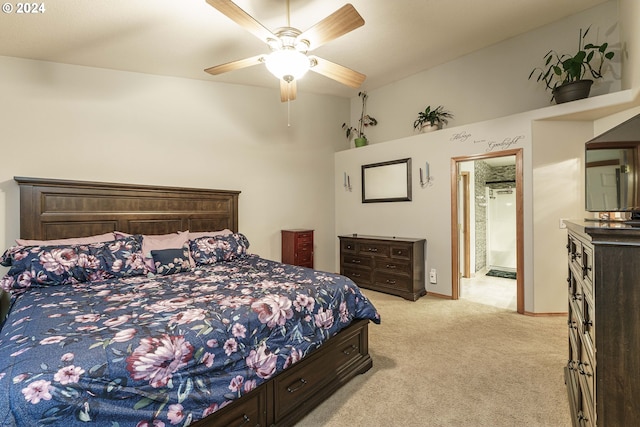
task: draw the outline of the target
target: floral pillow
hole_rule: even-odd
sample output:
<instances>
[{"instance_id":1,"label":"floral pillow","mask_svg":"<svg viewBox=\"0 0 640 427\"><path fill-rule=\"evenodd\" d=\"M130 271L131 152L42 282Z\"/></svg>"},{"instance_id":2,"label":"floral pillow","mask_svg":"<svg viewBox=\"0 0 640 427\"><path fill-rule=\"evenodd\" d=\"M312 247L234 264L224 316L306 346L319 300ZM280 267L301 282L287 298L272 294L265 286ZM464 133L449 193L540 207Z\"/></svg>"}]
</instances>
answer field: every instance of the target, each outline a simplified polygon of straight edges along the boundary
<instances>
[{"instance_id":1,"label":"floral pillow","mask_svg":"<svg viewBox=\"0 0 640 427\"><path fill-rule=\"evenodd\" d=\"M148 270L145 265L141 242L142 238L140 235L134 235L107 242L95 243L88 245L83 245L78 247L78 266L81 268L77 270L80 281L93 281L107 279L117 277L124 277L142 275L146 274Z\"/></svg>"},{"instance_id":2,"label":"floral pillow","mask_svg":"<svg viewBox=\"0 0 640 427\"><path fill-rule=\"evenodd\" d=\"M156 273L160 275L170 275L191 270L191 264L189 254L189 246L185 244L182 248L178 249L173 248L157 250L152 250L151 253L154 263Z\"/></svg>"},{"instance_id":3,"label":"floral pillow","mask_svg":"<svg viewBox=\"0 0 640 427\"><path fill-rule=\"evenodd\" d=\"M2 258L2 265L11 267L0 285L5 290L60 285L79 282L74 273L77 268L78 256L77 248L69 245L60 245L58 246L15 246L6 251Z\"/></svg>"},{"instance_id":4,"label":"floral pillow","mask_svg":"<svg viewBox=\"0 0 640 427\"><path fill-rule=\"evenodd\" d=\"M0 282L0 287L5 290L33 287L53 286L74 283L137 275L143 275L147 273L142 255L140 236L132 236L111 241L78 246L74 245L39 246L15 246L7 250L0 259L2 265L11 267L6 275Z\"/></svg>"},{"instance_id":5,"label":"floral pillow","mask_svg":"<svg viewBox=\"0 0 640 427\"><path fill-rule=\"evenodd\" d=\"M232 234L198 238L189 242L190 246L191 255L197 265L203 265L226 261L245 256L249 245L248 239L242 233L236 233Z\"/></svg>"}]
</instances>

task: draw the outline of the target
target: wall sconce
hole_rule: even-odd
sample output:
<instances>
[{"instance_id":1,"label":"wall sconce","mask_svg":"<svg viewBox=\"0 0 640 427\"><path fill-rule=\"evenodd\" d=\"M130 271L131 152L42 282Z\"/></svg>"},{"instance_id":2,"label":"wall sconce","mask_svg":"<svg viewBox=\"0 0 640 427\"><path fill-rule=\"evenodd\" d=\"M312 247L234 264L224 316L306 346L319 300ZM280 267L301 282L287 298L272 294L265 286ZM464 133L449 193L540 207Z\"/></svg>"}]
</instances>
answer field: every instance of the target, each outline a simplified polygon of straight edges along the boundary
<instances>
[{"instance_id":1,"label":"wall sconce","mask_svg":"<svg viewBox=\"0 0 640 427\"><path fill-rule=\"evenodd\" d=\"M420 184L424 189L424 187L433 185L433 181L434 179L431 175L430 177L430 172L429 163L425 161L425 166L424 173L422 168L419 169L420 173Z\"/></svg>"},{"instance_id":2,"label":"wall sconce","mask_svg":"<svg viewBox=\"0 0 640 427\"><path fill-rule=\"evenodd\" d=\"M350 181L350 177L345 171L344 173L344 183L343 185L345 189L345 191L352 191L352 187Z\"/></svg>"}]
</instances>

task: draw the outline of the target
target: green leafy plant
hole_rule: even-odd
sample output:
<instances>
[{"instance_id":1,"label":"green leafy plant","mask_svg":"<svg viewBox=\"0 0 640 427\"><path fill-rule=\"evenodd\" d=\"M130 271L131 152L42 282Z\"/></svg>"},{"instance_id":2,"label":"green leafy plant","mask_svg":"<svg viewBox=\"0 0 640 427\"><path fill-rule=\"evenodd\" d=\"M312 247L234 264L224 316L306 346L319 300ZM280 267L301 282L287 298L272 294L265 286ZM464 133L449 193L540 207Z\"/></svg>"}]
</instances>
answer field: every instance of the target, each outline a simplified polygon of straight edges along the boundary
<instances>
[{"instance_id":1,"label":"green leafy plant","mask_svg":"<svg viewBox=\"0 0 640 427\"><path fill-rule=\"evenodd\" d=\"M365 91L357 93L362 101L362 107L360 119L359 119L357 128L350 126L345 123L342 124L342 129L345 130L346 138L350 141L352 137L359 138L365 138L366 140L366 135L364 133L364 128L371 126L376 126L378 123L377 119L371 116L366 114L366 102L368 97L367 93Z\"/></svg>"},{"instance_id":2,"label":"green leafy plant","mask_svg":"<svg viewBox=\"0 0 640 427\"><path fill-rule=\"evenodd\" d=\"M568 54L560 54L551 49L544 57L545 61L544 67L537 67L532 70L529 76L529 80L537 73L536 81L545 83L546 88L553 91L557 86L581 80L583 80L588 71L595 80L603 77L602 70L603 66L607 60L611 60L614 56L614 52L608 50L608 43L597 45L590 43L584 44L584 40L588 33L591 27L589 27L584 31L580 29L577 53L572 56ZM591 61L595 59L597 65L592 65Z\"/></svg>"},{"instance_id":3,"label":"green leafy plant","mask_svg":"<svg viewBox=\"0 0 640 427\"><path fill-rule=\"evenodd\" d=\"M427 125L436 126L441 129L444 124L448 124L448 119L453 118L453 114L445 109L442 105L441 105L433 109L429 106L426 107L424 111L419 112L417 118L414 122L413 126L416 131Z\"/></svg>"}]
</instances>

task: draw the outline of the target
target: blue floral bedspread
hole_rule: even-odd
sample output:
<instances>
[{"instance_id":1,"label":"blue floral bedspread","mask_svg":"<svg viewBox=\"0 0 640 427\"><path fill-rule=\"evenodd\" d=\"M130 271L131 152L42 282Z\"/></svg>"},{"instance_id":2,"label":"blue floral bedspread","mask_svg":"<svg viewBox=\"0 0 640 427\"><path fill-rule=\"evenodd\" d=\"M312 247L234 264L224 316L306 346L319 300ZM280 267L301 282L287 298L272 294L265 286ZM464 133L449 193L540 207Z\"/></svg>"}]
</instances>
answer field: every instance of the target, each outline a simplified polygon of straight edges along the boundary
<instances>
[{"instance_id":1,"label":"blue floral bedspread","mask_svg":"<svg viewBox=\"0 0 640 427\"><path fill-rule=\"evenodd\" d=\"M212 413L237 399L302 358L356 319L367 318L379 324L379 314L351 280L343 276L282 264L251 255L236 260L197 267L189 272L166 276L147 277L142 276L31 289L15 298L10 315L0 332L0 419L3 426L59 425L67 427L93 425L117 427L132 426L183 426Z\"/></svg>"}]
</instances>

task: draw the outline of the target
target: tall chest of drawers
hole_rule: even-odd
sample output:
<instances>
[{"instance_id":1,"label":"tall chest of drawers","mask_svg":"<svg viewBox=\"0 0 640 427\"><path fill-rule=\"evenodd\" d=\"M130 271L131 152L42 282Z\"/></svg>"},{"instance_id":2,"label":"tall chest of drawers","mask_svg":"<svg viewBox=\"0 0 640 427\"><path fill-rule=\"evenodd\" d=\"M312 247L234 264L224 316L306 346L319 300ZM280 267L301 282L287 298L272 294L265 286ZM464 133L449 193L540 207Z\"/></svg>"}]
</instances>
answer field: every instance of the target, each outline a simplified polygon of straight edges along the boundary
<instances>
[{"instance_id":1,"label":"tall chest of drawers","mask_svg":"<svg viewBox=\"0 0 640 427\"><path fill-rule=\"evenodd\" d=\"M357 235L345 235L340 237L340 273L350 278L361 287L400 296L406 299L415 301L426 293L425 286L425 239L403 238Z\"/></svg>"},{"instance_id":2,"label":"tall chest of drawers","mask_svg":"<svg viewBox=\"0 0 640 427\"><path fill-rule=\"evenodd\" d=\"M568 234L568 360L565 369L565 379L574 426L623 426L640 425L640 229L622 224L613 225L604 223L578 222L567 222Z\"/></svg>"},{"instance_id":3,"label":"tall chest of drawers","mask_svg":"<svg viewBox=\"0 0 640 427\"><path fill-rule=\"evenodd\" d=\"M314 267L314 258L313 249L314 243L313 234L313 230L307 229L293 229L291 230L281 230L282 244L282 254L281 259L283 263L305 267L312 268Z\"/></svg>"}]
</instances>

